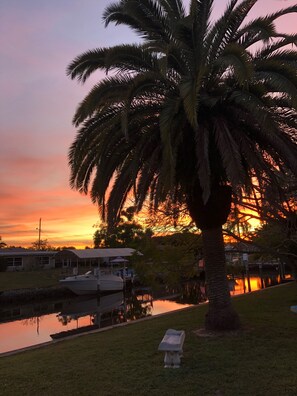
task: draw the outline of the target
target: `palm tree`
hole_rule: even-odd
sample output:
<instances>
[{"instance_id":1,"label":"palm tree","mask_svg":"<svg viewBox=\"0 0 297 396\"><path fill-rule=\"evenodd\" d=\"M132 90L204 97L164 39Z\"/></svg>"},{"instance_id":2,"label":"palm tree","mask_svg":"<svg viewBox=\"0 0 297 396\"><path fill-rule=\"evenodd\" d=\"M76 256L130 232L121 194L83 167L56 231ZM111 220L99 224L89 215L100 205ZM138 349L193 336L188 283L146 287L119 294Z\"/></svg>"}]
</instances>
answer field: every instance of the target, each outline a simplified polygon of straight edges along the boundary
<instances>
[{"instance_id":1,"label":"palm tree","mask_svg":"<svg viewBox=\"0 0 297 396\"><path fill-rule=\"evenodd\" d=\"M239 328L240 321L231 304L226 274L222 225L226 222L233 197L240 201L241 195L251 193L254 183L276 183L275 170L297 173L296 105L297 100L296 52L292 47L296 42L296 36L277 33L274 21L279 17L297 11L297 6L290 7L273 14L247 21L246 17L258 0L231 0L222 16L214 22L211 17L213 0L192 0L187 13L182 0L120 0L106 8L103 16L106 26L111 23L127 25L141 37L140 43L90 50L77 57L68 67L67 73L72 78L84 83L95 70L104 70L108 75L96 85L78 106L73 121L79 129L76 138L69 151L69 161L71 169L71 186L83 193L90 193L91 199L99 206L101 215L111 225L117 222L128 196L134 195L136 210L140 210L147 199L153 211L168 200L175 205L185 203L190 216L202 231L209 303L205 324L207 329L225 330Z\"/></svg>"}]
</instances>

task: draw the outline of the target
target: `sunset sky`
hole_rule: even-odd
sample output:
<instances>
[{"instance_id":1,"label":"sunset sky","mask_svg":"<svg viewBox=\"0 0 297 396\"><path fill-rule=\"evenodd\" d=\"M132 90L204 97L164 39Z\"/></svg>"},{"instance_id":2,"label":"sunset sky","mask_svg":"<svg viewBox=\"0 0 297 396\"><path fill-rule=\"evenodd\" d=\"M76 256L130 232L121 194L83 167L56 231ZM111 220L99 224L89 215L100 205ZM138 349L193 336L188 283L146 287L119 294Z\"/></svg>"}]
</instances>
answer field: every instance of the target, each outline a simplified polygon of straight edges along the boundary
<instances>
[{"instance_id":1,"label":"sunset sky","mask_svg":"<svg viewBox=\"0 0 297 396\"><path fill-rule=\"evenodd\" d=\"M42 219L42 239L47 239L51 245L74 245L78 247L92 246L92 237L95 230L93 226L99 220L97 209L88 198L69 188L68 149L75 136L75 130L71 122L76 107L93 84L101 77L99 72L84 87L66 76L65 69L72 59L79 54L91 48L107 46L125 42L136 42L136 36L126 28L110 26L105 30L101 17L104 9L111 0L0 0L0 131L1 135L0 154L0 236L7 245L27 246L38 239L38 221ZM251 16L263 15L294 4L296 0L260 0ZM284 32L296 32L297 17L290 15L279 20L279 28ZM222 0L215 0L215 14L221 13L228 1Z\"/></svg>"}]
</instances>

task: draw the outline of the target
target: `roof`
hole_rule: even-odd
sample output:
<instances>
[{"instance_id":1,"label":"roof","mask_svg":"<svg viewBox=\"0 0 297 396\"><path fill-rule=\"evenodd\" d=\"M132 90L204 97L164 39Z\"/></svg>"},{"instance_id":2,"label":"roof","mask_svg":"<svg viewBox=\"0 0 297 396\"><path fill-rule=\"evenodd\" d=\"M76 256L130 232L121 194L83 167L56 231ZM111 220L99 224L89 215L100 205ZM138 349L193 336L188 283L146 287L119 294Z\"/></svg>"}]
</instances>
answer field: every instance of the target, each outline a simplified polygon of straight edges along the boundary
<instances>
[{"instance_id":1,"label":"roof","mask_svg":"<svg viewBox=\"0 0 297 396\"><path fill-rule=\"evenodd\" d=\"M80 259L89 259L102 258L119 257L117 256L126 257L131 256L134 254L143 255L134 249L130 248L101 248L99 249L66 249L58 252L56 257L61 256L75 256Z\"/></svg>"},{"instance_id":2,"label":"roof","mask_svg":"<svg viewBox=\"0 0 297 396\"><path fill-rule=\"evenodd\" d=\"M248 242L248 243L241 242L238 242L234 243L230 243L225 245L225 251L229 253L229 252L242 253L254 253L259 251L260 249L257 247Z\"/></svg>"},{"instance_id":3,"label":"roof","mask_svg":"<svg viewBox=\"0 0 297 396\"><path fill-rule=\"evenodd\" d=\"M126 257L134 255L132 254L143 255L134 249L130 248L102 248L100 249L66 249L59 251L37 251L19 250L15 251L3 249L0 250L0 257L9 257L40 256L55 256L56 258L61 257L70 256L74 256L80 259L86 259L107 258Z\"/></svg>"},{"instance_id":4,"label":"roof","mask_svg":"<svg viewBox=\"0 0 297 396\"><path fill-rule=\"evenodd\" d=\"M35 251L17 250L15 251L2 249L0 251L0 256L5 257L16 257L35 256L52 256L56 255L57 252L55 251Z\"/></svg>"}]
</instances>

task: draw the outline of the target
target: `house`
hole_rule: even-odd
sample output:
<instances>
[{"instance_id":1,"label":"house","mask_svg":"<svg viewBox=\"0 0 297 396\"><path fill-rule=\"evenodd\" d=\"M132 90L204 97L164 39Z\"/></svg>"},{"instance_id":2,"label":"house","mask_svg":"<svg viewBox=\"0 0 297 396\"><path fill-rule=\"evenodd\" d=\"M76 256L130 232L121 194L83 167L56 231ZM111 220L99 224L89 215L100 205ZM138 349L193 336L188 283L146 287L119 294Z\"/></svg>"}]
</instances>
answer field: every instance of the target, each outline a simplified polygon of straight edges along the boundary
<instances>
[{"instance_id":1,"label":"house","mask_svg":"<svg viewBox=\"0 0 297 396\"><path fill-rule=\"evenodd\" d=\"M81 266L90 267L99 265L108 265L112 260L118 257L125 258L130 257L136 255L143 255L134 249L130 248L100 248L98 249L67 249L57 252L55 259L56 259L56 266L62 266L63 268L76 267Z\"/></svg>"},{"instance_id":2,"label":"house","mask_svg":"<svg viewBox=\"0 0 297 396\"><path fill-rule=\"evenodd\" d=\"M0 249L0 268L5 271L17 271L39 269L46 269L55 267L55 259L56 251L42 251L28 250L20 248L14 249Z\"/></svg>"},{"instance_id":3,"label":"house","mask_svg":"<svg viewBox=\"0 0 297 396\"><path fill-rule=\"evenodd\" d=\"M133 249L127 248L75 249L67 249L59 251L42 251L28 250L21 248L17 249L0 249L0 271L17 271L39 269L46 269L59 267L66 268L76 267L80 266L89 267L108 264L113 259L117 257L126 258L135 254L142 255L141 253Z\"/></svg>"},{"instance_id":4,"label":"house","mask_svg":"<svg viewBox=\"0 0 297 396\"><path fill-rule=\"evenodd\" d=\"M259 253L259 248L255 246L250 243L238 242L234 243L230 243L225 245L225 250L226 260L228 264L240 266L249 264L250 266L251 260L251 256L252 256L257 253Z\"/></svg>"}]
</instances>

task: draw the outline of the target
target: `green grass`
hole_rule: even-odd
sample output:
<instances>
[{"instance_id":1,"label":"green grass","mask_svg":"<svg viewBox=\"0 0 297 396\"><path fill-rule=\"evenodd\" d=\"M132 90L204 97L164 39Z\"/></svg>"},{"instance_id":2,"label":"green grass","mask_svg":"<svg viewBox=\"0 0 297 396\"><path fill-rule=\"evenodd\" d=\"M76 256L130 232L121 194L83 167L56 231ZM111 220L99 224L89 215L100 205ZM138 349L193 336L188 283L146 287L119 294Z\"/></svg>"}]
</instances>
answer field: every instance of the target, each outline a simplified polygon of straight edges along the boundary
<instances>
[{"instance_id":1,"label":"green grass","mask_svg":"<svg viewBox=\"0 0 297 396\"><path fill-rule=\"evenodd\" d=\"M62 275L62 269L51 269L49 270L20 271L12 272L0 272L0 291L16 289L33 288L57 286L58 282Z\"/></svg>"},{"instance_id":2,"label":"green grass","mask_svg":"<svg viewBox=\"0 0 297 396\"><path fill-rule=\"evenodd\" d=\"M217 337L199 337L192 331L203 326L203 319L207 306L196 307L106 331L82 336L0 359L0 373L1 395L64 395L94 395L105 396L128 395L178 396L217 395L232 396L297 395L297 373L296 369L297 349L297 315L289 311L289 306L297 304L297 284L293 283L234 298L233 302L241 317L244 331L236 334ZM167 328L184 329L186 333L181 369L163 369L163 354L156 349Z\"/></svg>"}]
</instances>

